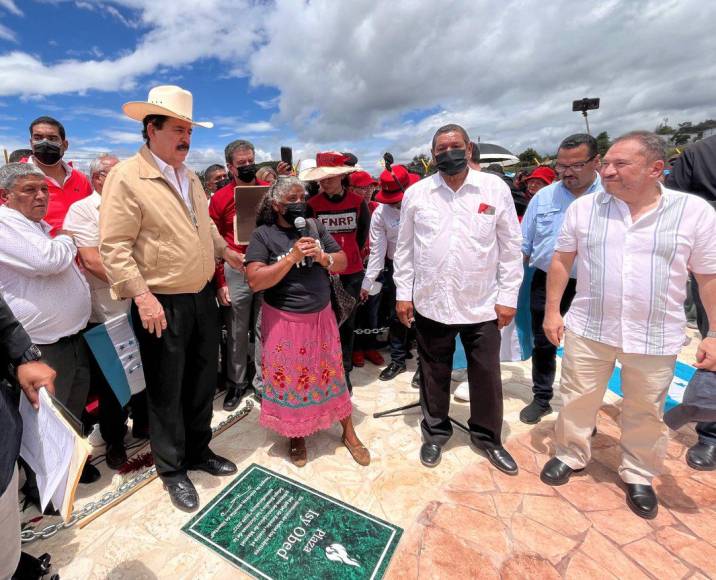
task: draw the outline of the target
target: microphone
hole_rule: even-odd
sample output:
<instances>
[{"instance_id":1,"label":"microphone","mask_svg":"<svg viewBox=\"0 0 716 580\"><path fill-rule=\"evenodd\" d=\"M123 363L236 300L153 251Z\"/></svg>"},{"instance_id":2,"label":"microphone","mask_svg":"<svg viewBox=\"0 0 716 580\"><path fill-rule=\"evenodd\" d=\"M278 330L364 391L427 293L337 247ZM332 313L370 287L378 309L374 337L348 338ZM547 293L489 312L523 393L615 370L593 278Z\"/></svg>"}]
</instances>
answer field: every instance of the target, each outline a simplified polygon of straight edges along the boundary
<instances>
[{"instance_id":1,"label":"microphone","mask_svg":"<svg viewBox=\"0 0 716 580\"><path fill-rule=\"evenodd\" d=\"M294 226L299 232L302 237L312 237L305 218L300 216L294 219ZM310 268L313 264L313 258L308 256L304 257L303 261L306 266Z\"/></svg>"}]
</instances>

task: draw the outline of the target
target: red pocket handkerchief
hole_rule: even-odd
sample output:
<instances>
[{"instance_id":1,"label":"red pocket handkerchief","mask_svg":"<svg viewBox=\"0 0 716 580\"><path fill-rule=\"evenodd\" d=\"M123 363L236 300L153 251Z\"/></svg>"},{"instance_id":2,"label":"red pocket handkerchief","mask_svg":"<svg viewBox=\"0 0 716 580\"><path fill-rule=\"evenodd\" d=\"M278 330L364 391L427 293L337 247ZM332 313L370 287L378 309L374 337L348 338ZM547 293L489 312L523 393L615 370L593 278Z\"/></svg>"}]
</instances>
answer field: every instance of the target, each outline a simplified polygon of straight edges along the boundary
<instances>
[{"instance_id":1,"label":"red pocket handkerchief","mask_svg":"<svg viewBox=\"0 0 716 580\"><path fill-rule=\"evenodd\" d=\"M478 210L478 214L494 215L495 213L495 207L488 204L482 203L479 206Z\"/></svg>"}]
</instances>

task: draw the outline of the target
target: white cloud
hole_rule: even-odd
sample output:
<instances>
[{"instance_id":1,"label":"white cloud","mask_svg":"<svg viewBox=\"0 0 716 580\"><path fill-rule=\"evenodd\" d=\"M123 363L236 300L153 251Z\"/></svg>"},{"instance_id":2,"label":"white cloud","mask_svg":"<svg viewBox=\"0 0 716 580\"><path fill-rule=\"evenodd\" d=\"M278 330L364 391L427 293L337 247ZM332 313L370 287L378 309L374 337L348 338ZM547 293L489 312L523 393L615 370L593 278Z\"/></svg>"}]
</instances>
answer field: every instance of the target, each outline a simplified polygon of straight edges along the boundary
<instances>
[{"instance_id":1,"label":"white cloud","mask_svg":"<svg viewBox=\"0 0 716 580\"><path fill-rule=\"evenodd\" d=\"M651 129L665 116L698 120L714 113L713 96L716 92L716 62L708 56L716 53L716 38L710 29L716 18L716 5L684 0L615 2L508 0L498 6L484 0L430 2L398 1L388 4L359 0L348 3L316 0L308 4L281 0L266 22L266 42L250 59L252 83L276 88L280 93L279 112L273 122L290 124L302 140L327 143L346 138L357 140L380 134L404 155L426 146L436 126L449 121L463 122L472 135L500 142L517 151L530 144L553 151L562 137L584 129L583 117L571 111L571 100L583 97L602 97L602 109L591 115L593 130L615 134L635 127ZM410 121L422 111L432 111L426 120Z\"/></svg>"},{"instance_id":2,"label":"white cloud","mask_svg":"<svg viewBox=\"0 0 716 580\"><path fill-rule=\"evenodd\" d=\"M273 109L277 108L279 103L280 97L277 96L273 98L265 100L255 100L254 102L261 108L266 110Z\"/></svg>"},{"instance_id":3,"label":"white cloud","mask_svg":"<svg viewBox=\"0 0 716 580\"><path fill-rule=\"evenodd\" d=\"M0 40L6 40L12 42L16 42L16 35L11 29L0 23Z\"/></svg>"},{"instance_id":4,"label":"white cloud","mask_svg":"<svg viewBox=\"0 0 716 580\"><path fill-rule=\"evenodd\" d=\"M286 135L295 135L296 151L309 158L319 149L350 149L369 159L388 147L400 160L426 150L435 127L447 122L462 122L474 138L500 143L517 152L530 145L549 153L566 134L584 130L583 118L571 110L571 101L585 96L602 98L602 108L589 115L593 131L608 130L611 136L632 128L652 128L663 118L698 121L714 115L713 96L716 92L716 38L711 29L716 17L716 4L691 0L646 0L591 2L584 0L505 0L498 6L487 0L397 0L392 3L278 0L274 3L225 0L76 0L83 8L102 11L144 31L137 45L118 58L96 56L48 63L18 49L0 55L0 95L19 95L25 98L62 93L143 89L148 79L178 75L200 59L218 59L232 75L247 75L252 85L272 87L279 96L254 102L272 114L269 119L239 118L220 126L224 133L259 134L266 151L276 151ZM0 0L4 8L20 12L11 0Z\"/></svg>"},{"instance_id":5,"label":"white cloud","mask_svg":"<svg viewBox=\"0 0 716 580\"><path fill-rule=\"evenodd\" d=\"M84 61L76 58L53 63L43 62L35 56L21 51L13 51L0 56L0 95L44 95L68 93L80 93L91 90L112 91L133 89L141 76L153 74L162 68L171 69L188 65L202 58L214 58L238 62L246 59L252 47L259 39L257 31L265 6L255 5L249 0L205 0L198 4L195 0L150 1L146 0L116 0L112 3L134 11L137 16L136 23L149 30L132 51L115 59L90 58ZM84 1L83 5L95 6L96 2Z\"/></svg>"},{"instance_id":6,"label":"white cloud","mask_svg":"<svg viewBox=\"0 0 716 580\"><path fill-rule=\"evenodd\" d=\"M0 0L0 8L3 8L9 12L17 16L22 16L23 14L21 10L17 6L13 0Z\"/></svg>"},{"instance_id":7,"label":"white cloud","mask_svg":"<svg viewBox=\"0 0 716 580\"><path fill-rule=\"evenodd\" d=\"M111 144L127 145L132 144L141 144L143 140L141 133L139 130L133 132L117 130L107 130L102 132L102 135L106 141Z\"/></svg>"},{"instance_id":8,"label":"white cloud","mask_svg":"<svg viewBox=\"0 0 716 580\"><path fill-rule=\"evenodd\" d=\"M267 121L261 121L245 122L237 121L233 123L219 123L217 120L216 124L232 132L224 134L228 135L232 134L239 135L248 135L248 136L257 134L277 131L277 128Z\"/></svg>"}]
</instances>

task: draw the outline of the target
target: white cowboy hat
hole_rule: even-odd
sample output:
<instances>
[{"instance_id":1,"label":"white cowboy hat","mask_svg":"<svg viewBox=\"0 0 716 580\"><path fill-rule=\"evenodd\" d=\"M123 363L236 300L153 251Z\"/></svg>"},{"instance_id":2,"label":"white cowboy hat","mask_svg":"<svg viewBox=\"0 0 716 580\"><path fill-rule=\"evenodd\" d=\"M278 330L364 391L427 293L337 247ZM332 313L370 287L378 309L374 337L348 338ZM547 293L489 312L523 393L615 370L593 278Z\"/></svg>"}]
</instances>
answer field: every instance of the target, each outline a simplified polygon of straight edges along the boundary
<instances>
[{"instance_id":1,"label":"white cowboy hat","mask_svg":"<svg viewBox=\"0 0 716 580\"><path fill-rule=\"evenodd\" d=\"M326 178L351 173L360 169L360 167L356 167L345 165L346 158L342 153L336 152L325 152L316 154L316 166L300 171L299 178L303 181L319 181Z\"/></svg>"},{"instance_id":2,"label":"white cowboy hat","mask_svg":"<svg viewBox=\"0 0 716 580\"><path fill-rule=\"evenodd\" d=\"M141 101L126 102L122 107L125 114L134 120L141 121L148 115L164 115L180 119L205 128L212 128L214 123L206 121L194 121L192 117L193 99L191 92L174 85L165 85L152 88L149 92L147 102Z\"/></svg>"}]
</instances>

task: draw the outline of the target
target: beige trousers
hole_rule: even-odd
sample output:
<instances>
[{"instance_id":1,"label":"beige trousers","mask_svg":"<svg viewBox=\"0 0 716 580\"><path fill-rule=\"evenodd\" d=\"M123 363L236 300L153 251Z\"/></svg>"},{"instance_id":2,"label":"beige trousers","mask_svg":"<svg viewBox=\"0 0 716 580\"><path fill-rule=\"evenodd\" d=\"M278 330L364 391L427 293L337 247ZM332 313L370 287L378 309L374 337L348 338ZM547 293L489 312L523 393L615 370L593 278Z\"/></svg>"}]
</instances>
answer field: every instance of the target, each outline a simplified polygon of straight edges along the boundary
<instances>
[{"instance_id":1,"label":"beige trousers","mask_svg":"<svg viewBox=\"0 0 716 580\"><path fill-rule=\"evenodd\" d=\"M0 580L5 580L11 578L15 571L19 561L21 548L20 535L20 515L18 501L18 469L16 464L13 476L7 488L0 497Z\"/></svg>"},{"instance_id":2,"label":"beige trousers","mask_svg":"<svg viewBox=\"0 0 716 580\"><path fill-rule=\"evenodd\" d=\"M652 478L660 473L668 445L668 430L662 419L667 392L673 378L676 356L628 354L617 348L579 336L566 330L560 388L563 404L556 423L556 457L573 469L585 468L591 457L591 436L608 382L618 360L621 364L621 379L623 394L621 418L621 436L622 460L618 473L626 484L651 484Z\"/></svg>"}]
</instances>

